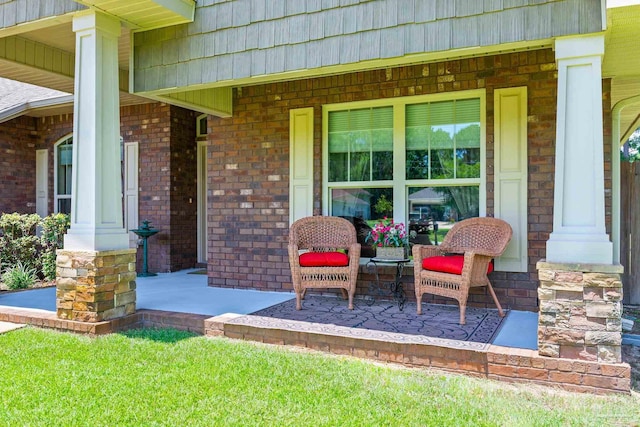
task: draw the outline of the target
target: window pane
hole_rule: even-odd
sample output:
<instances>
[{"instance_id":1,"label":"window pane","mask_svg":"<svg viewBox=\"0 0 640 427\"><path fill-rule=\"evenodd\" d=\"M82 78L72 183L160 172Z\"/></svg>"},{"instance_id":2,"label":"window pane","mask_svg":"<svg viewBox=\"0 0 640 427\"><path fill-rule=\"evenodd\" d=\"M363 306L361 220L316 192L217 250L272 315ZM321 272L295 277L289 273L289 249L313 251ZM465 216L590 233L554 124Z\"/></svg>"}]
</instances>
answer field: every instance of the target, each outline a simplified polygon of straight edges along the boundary
<instances>
[{"instance_id":1,"label":"window pane","mask_svg":"<svg viewBox=\"0 0 640 427\"><path fill-rule=\"evenodd\" d=\"M207 116L200 118L198 125L198 134L199 136L204 135L206 135L208 131L207 127L208 125L207 120Z\"/></svg>"},{"instance_id":2,"label":"window pane","mask_svg":"<svg viewBox=\"0 0 640 427\"><path fill-rule=\"evenodd\" d=\"M375 221L384 217L392 217L393 213L393 190L389 188L360 188L358 189L332 189L330 194L331 202L331 215L336 216L343 216L359 218L369 221Z\"/></svg>"},{"instance_id":3,"label":"window pane","mask_svg":"<svg viewBox=\"0 0 640 427\"><path fill-rule=\"evenodd\" d=\"M456 154L456 177L461 178L480 178L480 129L479 100L461 100L456 103L456 134L455 138Z\"/></svg>"},{"instance_id":4,"label":"window pane","mask_svg":"<svg viewBox=\"0 0 640 427\"><path fill-rule=\"evenodd\" d=\"M329 112L329 139L328 143L329 159L329 182L348 182L378 180L393 180L393 107L380 107L343 111Z\"/></svg>"},{"instance_id":5,"label":"window pane","mask_svg":"<svg viewBox=\"0 0 640 427\"><path fill-rule=\"evenodd\" d=\"M426 244L439 244L455 222L465 219L479 216L479 186L455 186L453 187L409 187L408 210L409 235L411 243Z\"/></svg>"},{"instance_id":6,"label":"window pane","mask_svg":"<svg viewBox=\"0 0 640 427\"><path fill-rule=\"evenodd\" d=\"M449 187L409 187L409 210L410 214L418 213L422 216L426 215L436 221L459 221L463 219L475 217L479 216L479 186L453 186Z\"/></svg>"},{"instance_id":7,"label":"window pane","mask_svg":"<svg viewBox=\"0 0 640 427\"><path fill-rule=\"evenodd\" d=\"M456 150L457 171L456 176L458 178L480 178L480 152L479 148L477 149L466 148Z\"/></svg>"},{"instance_id":8,"label":"window pane","mask_svg":"<svg viewBox=\"0 0 640 427\"><path fill-rule=\"evenodd\" d=\"M392 152L373 152L372 180L393 180L393 157Z\"/></svg>"},{"instance_id":9,"label":"window pane","mask_svg":"<svg viewBox=\"0 0 640 427\"><path fill-rule=\"evenodd\" d=\"M413 150L411 151L407 151L407 179L429 179L429 150Z\"/></svg>"},{"instance_id":10,"label":"window pane","mask_svg":"<svg viewBox=\"0 0 640 427\"><path fill-rule=\"evenodd\" d=\"M371 157L369 152L355 152L350 154L349 177L349 181L370 181L370 171L371 173L370 161Z\"/></svg>"},{"instance_id":11,"label":"window pane","mask_svg":"<svg viewBox=\"0 0 640 427\"><path fill-rule=\"evenodd\" d=\"M63 199L58 199L58 212L61 213L70 214L71 206L71 200L70 198L67 198Z\"/></svg>"},{"instance_id":12,"label":"window pane","mask_svg":"<svg viewBox=\"0 0 640 427\"><path fill-rule=\"evenodd\" d=\"M329 174L328 178L329 182L336 182L347 181L348 161L348 153L337 153L329 155Z\"/></svg>"},{"instance_id":13,"label":"window pane","mask_svg":"<svg viewBox=\"0 0 640 427\"><path fill-rule=\"evenodd\" d=\"M57 183L56 190L58 195L71 195L71 183L72 161L72 140L70 139L57 146Z\"/></svg>"},{"instance_id":14,"label":"window pane","mask_svg":"<svg viewBox=\"0 0 640 427\"><path fill-rule=\"evenodd\" d=\"M454 178L454 164L453 145L455 129L454 110L454 102L451 101L431 103L431 114L430 118L433 132L431 138L431 142L430 147L432 151L431 162L431 179L449 179Z\"/></svg>"},{"instance_id":15,"label":"window pane","mask_svg":"<svg viewBox=\"0 0 640 427\"><path fill-rule=\"evenodd\" d=\"M419 104L407 105L405 121L406 125L405 133L406 141L406 179L444 179L480 177L480 166L479 161L480 151L480 102L478 98Z\"/></svg>"},{"instance_id":16,"label":"window pane","mask_svg":"<svg viewBox=\"0 0 640 427\"><path fill-rule=\"evenodd\" d=\"M445 150L438 150L432 151L431 164L431 179L449 179L454 178L454 161L453 150L449 149L449 150L443 149Z\"/></svg>"}]
</instances>

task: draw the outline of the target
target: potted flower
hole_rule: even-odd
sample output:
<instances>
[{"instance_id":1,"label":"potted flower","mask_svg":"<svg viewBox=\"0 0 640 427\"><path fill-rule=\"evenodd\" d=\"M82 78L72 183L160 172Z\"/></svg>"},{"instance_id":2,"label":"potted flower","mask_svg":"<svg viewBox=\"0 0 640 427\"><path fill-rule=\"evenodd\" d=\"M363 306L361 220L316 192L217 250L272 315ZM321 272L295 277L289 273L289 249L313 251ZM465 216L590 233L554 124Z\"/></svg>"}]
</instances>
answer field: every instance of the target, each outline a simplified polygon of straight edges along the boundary
<instances>
[{"instance_id":1,"label":"potted flower","mask_svg":"<svg viewBox=\"0 0 640 427\"><path fill-rule=\"evenodd\" d=\"M376 223L365 239L366 242L371 242L376 249L376 257L384 259L405 259L405 247L408 243L408 240L405 225L402 223L396 223L391 219L385 218L381 221Z\"/></svg>"}]
</instances>

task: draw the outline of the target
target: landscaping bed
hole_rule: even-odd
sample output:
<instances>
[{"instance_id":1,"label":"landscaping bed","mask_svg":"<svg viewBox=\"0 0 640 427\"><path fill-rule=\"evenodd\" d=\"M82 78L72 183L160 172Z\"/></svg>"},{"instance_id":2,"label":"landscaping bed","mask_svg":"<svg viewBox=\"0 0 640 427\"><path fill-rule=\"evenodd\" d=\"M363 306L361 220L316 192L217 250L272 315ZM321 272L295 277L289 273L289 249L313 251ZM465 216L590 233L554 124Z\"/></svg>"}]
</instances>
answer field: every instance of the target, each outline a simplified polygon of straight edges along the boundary
<instances>
[{"instance_id":1,"label":"landscaping bed","mask_svg":"<svg viewBox=\"0 0 640 427\"><path fill-rule=\"evenodd\" d=\"M41 288L52 287L56 285L56 281L37 281L27 288L23 289L17 289L13 290L9 288L5 283L0 282L0 291L3 292L19 292L28 290L33 289Z\"/></svg>"}]
</instances>

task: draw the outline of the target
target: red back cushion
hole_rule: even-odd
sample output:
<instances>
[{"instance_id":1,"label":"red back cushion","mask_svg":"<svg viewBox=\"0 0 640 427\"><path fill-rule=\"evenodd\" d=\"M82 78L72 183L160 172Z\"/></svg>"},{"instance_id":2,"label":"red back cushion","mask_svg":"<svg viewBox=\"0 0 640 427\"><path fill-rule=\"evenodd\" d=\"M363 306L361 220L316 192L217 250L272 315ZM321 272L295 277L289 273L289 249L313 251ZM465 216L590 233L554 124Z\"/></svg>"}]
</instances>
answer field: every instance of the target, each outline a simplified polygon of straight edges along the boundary
<instances>
[{"instance_id":1,"label":"red back cushion","mask_svg":"<svg viewBox=\"0 0 640 427\"><path fill-rule=\"evenodd\" d=\"M340 252L307 252L300 255L299 260L301 267L340 267L349 265L349 259L347 254Z\"/></svg>"},{"instance_id":2,"label":"red back cushion","mask_svg":"<svg viewBox=\"0 0 640 427\"><path fill-rule=\"evenodd\" d=\"M464 255L451 255L449 256L436 256L423 259L422 265L423 269L433 271L461 275L464 263ZM493 271L493 262L490 262L487 271L487 275Z\"/></svg>"}]
</instances>

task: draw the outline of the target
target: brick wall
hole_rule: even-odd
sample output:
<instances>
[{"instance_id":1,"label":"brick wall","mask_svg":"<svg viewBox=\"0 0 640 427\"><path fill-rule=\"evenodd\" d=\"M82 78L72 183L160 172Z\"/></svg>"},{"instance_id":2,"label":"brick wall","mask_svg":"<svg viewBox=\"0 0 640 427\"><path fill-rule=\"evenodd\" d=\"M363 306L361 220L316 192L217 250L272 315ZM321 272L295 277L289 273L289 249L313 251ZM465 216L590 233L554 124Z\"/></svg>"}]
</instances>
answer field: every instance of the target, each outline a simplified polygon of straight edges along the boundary
<instances>
[{"instance_id":1,"label":"brick wall","mask_svg":"<svg viewBox=\"0 0 640 427\"><path fill-rule=\"evenodd\" d=\"M28 213L35 212L35 179L34 172L36 159L35 150L40 137L36 131L35 119L28 117L20 117L1 124L0 126L0 213Z\"/></svg>"},{"instance_id":2,"label":"brick wall","mask_svg":"<svg viewBox=\"0 0 640 427\"><path fill-rule=\"evenodd\" d=\"M122 135L125 142L139 142L139 221L149 220L152 226L161 231L148 240L148 266L150 272L165 272L170 271L170 160L170 105L156 103L125 107L121 113L121 121ZM142 252L140 248L137 263L139 272L142 264Z\"/></svg>"},{"instance_id":3,"label":"brick wall","mask_svg":"<svg viewBox=\"0 0 640 427\"><path fill-rule=\"evenodd\" d=\"M60 140L72 134L73 130L73 114L65 114L63 115L51 116L47 117L37 118L37 130L41 137L40 145L36 148L41 149L48 149L48 172L49 176L48 183L48 194L49 198L48 209L49 212L54 212L55 208L54 191L54 187L55 183L54 178L55 163L54 148L55 144Z\"/></svg>"},{"instance_id":4,"label":"brick wall","mask_svg":"<svg viewBox=\"0 0 640 427\"><path fill-rule=\"evenodd\" d=\"M190 111L160 103L123 107L121 112L122 134L125 142L139 142L139 220L151 220L151 225L162 231L149 239L148 254L148 264L150 272L168 272L195 266L197 253L196 242L196 208L195 115ZM138 250L138 267L142 266L142 251ZM193 203L187 203L191 196Z\"/></svg>"},{"instance_id":5,"label":"brick wall","mask_svg":"<svg viewBox=\"0 0 640 427\"><path fill-rule=\"evenodd\" d=\"M496 272L491 277L500 301L508 308L537 310L537 276L535 263L545 257L546 242L552 229L553 193L555 122L557 74L553 50L542 50L362 72L319 78L241 88L234 93L234 116L230 118L211 118L209 140L209 284L216 286L241 287L261 289L292 289L286 251L288 226L289 144L289 110L293 108L313 107L315 128L314 165L314 213L321 214L321 162L322 104L449 92L481 88L486 88L487 160L487 214L493 214L493 93L495 89L516 86L528 86L529 224L528 236L529 268L527 273ZM492 305L491 299L483 288L470 295L470 305ZM412 278L408 277L406 288L408 297L413 295ZM610 86L604 84L605 100ZM610 175L607 184L610 189Z\"/></svg>"},{"instance_id":6,"label":"brick wall","mask_svg":"<svg viewBox=\"0 0 640 427\"><path fill-rule=\"evenodd\" d=\"M197 253L196 192L196 171L195 112L159 103L121 107L121 134L125 142L139 142L139 218L151 220L153 226L162 231L149 240L149 270L155 272L168 272L195 266ZM49 149L49 211L54 212L54 144L73 132L73 114L65 114L40 118L21 117L0 125L0 148L5 155L2 160L2 188L3 200L0 211L35 212L35 149ZM142 264L142 252L140 248L138 256L138 269Z\"/></svg>"},{"instance_id":7,"label":"brick wall","mask_svg":"<svg viewBox=\"0 0 640 427\"><path fill-rule=\"evenodd\" d=\"M197 261L197 172L196 115L193 111L171 106L171 145L170 174L171 178L170 189L170 233L170 265L171 271L194 267Z\"/></svg>"}]
</instances>

